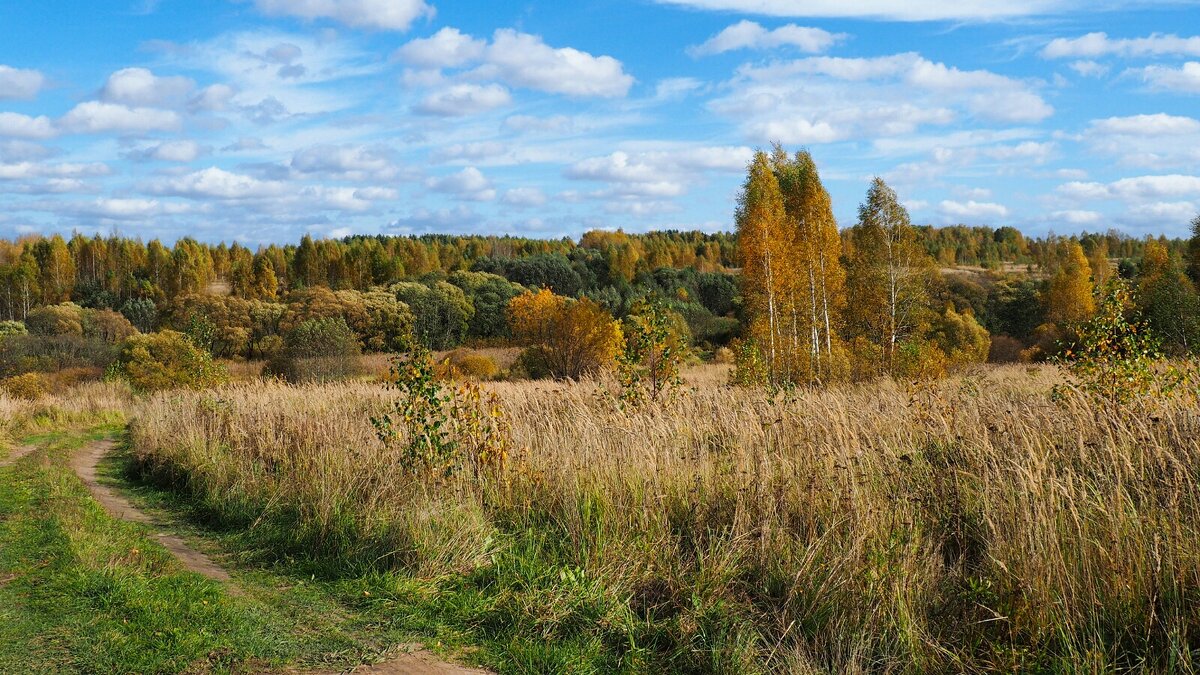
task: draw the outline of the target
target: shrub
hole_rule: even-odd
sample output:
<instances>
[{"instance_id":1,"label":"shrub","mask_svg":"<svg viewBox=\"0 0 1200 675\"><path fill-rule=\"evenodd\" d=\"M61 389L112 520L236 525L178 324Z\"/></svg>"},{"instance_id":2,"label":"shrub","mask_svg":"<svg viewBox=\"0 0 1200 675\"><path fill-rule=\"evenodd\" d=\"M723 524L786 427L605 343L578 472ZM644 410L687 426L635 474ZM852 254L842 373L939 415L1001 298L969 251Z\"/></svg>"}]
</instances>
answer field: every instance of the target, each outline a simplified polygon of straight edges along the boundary
<instances>
[{"instance_id":1,"label":"shrub","mask_svg":"<svg viewBox=\"0 0 1200 675\"><path fill-rule=\"evenodd\" d=\"M515 339L530 346L522 355L521 362L532 378L544 371L550 377L575 379L612 366L622 344L621 328L607 311L589 299L574 300L542 290L536 293L527 293L512 299L509 305L509 319Z\"/></svg>"},{"instance_id":2,"label":"shrub","mask_svg":"<svg viewBox=\"0 0 1200 675\"><path fill-rule=\"evenodd\" d=\"M127 319L141 332L145 333L152 332L156 326L158 318L158 312L155 303L150 298L131 298L121 306L120 313Z\"/></svg>"},{"instance_id":3,"label":"shrub","mask_svg":"<svg viewBox=\"0 0 1200 675\"><path fill-rule=\"evenodd\" d=\"M499 368L493 359L483 354L463 349L453 351L442 361L447 367L444 374L452 378L460 378L478 380L487 380L494 379L499 373Z\"/></svg>"},{"instance_id":4,"label":"shrub","mask_svg":"<svg viewBox=\"0 0 1200 675\"><path fill-rule=\"evenodd\" d=\"M669 311L660 304L642 300L638 302L624 323L624 350L619 360L622 401L635 405L648 400L656 401L669 396L681 383L680 368L687 351L686 325L678 314Z\"/></svg>"},{"instance_id":5,"label":"shrub","mask_svg":"<svg viewBox=\"0 0 1200 675\"><path fill-rule=\"evenodd\" d=\"M25 321L29 333L35 335L46 337L69 336L83 336L84 309L77 305L66 303L64 304L40 307L30 311Z\"/></svg>"},{"instance_id":6,"label":"shrub","mask_svg":"<svg viewBox=\"0 0 1200 675\"><path fill-rule=\"evenodd\" d=\"M2 340L6 337L16 335L23 335L27 333L26 325L21 322L15 321L0 321L0 340Z\"/></svg>"},{"instance_id":7,"label":"shrub","mask_svg":"<svg viewBox=\"0 0 1200 675\"><path fill-rule=\"evenodd\" d=\"M735 361L735 355L732 349L728 347L720 347L713 353L713 362L719 364L733 364Z\"/></svg>"},{"instance_id":8,"label":"shrub","mask_svg":"<svg viewBox=\"0 0 1200 675\"><path fill-rule=\"evenodd\" d=\"M1023 344L1018 340L1012 337L1005 335L997 335L992 337L988 358L988 363L1016 363L1021 361L1021 354L1024 348Z\"/></svg>"},{"instance_id":9,"label":"shrub","mask_svg":"<svg viewBox=\"0 0 1200 675\"><path fill-rule=\"evenodd\" d=\"M39 373L28 373L0 380L0 390L12 398L30 401L38 400L47 393L48 385L45 376Z\"/></svg>"},{"instance_id":10,"label":"shrub","mask_svg":"<svg viewBox=\"0 0 1200 675\"><path fill-rule=\"evenodd\" d=\"M282 349L268 364L266 373L278 376L291 383L334 381L358 376L363 372L360 358L361 352L357 336L341 317L303 321L284 336Z\"/></svg>"},{"instance_id":11,"label":"shrub","mask_svg":"<svg viewBox=\"0 0 1200 675\"><path fill-rule=\"evenodd\" d=\"M202 388L219 384L226 379L225 371L214 363L210 354L198 347L183 334L175 331L164 331L157 333L134 336L126 340L122 346L114 368L114 374L128 381L134 391L149 392L177 388Z\"/></svg>"},{"instance_id":12,"label":"shrub","mask_svg":"<svg viewBox=\"0 0 1200 675\"><path fill-rule=\"evenodd\" d=\"M83 317L83 333L86 338L95 339L110 344L120 343L130 337L139 333L138 329L123 315L108 309L86 310Z\"/></svg>"}]
</instances>

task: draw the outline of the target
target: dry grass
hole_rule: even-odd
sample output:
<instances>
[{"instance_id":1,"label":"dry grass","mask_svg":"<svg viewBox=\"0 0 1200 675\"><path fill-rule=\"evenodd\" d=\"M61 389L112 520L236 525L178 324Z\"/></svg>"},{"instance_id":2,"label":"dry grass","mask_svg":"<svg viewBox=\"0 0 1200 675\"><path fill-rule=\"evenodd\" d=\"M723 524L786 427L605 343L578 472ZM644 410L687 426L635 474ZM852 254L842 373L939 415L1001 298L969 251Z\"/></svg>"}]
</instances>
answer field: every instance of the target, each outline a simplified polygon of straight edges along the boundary
<instances>
[{"instance_id":1,"label":"dry grass","mask_svg":"<svg viewBox=\"0 0 1200 675\"><path fill-rule=\"evenodd\" d=\"M235 385L216 391L160 394L139 404L132 430L134 450L147 466L190 490L203 506L224 519L273 530L278 545L402 567L427 578L488 568L511 539L536 531L563 545L557 555L605 599L604 630L660 651L671 670L804 672L1171 669L1191 672L1200 644L1200 420L1194 401L1105 409L1080 396L1053 401L1049 393L1059 374L1051 367L999 367L911 388L887 381L779 396L723 387L723 367L707 367L688 374L692 389L668 405L624 413L592 384L498 383L490 386L504 403L519 451L499 473L441 483L415 482L398 465L397 455L377 442L367 418L385 406L385 393L367 383L298 388L266 383ZM569 624L569 602L561 598L527 608L550 638Z\"/></svg>"},{"instance_id":2,"label":"dry grass","mask_svg":"<svg viewBox=\"0 0 1200 675\"><path fill-rule=\"evenodd\" d=\"M55 394L43 396L34 401L13 398L0 391L0 444L11 443L23 435L60 428L68 428L120 420L128 409L132 399L127 386L116 383L87 382Z\"/></svg>"}]
</instances>

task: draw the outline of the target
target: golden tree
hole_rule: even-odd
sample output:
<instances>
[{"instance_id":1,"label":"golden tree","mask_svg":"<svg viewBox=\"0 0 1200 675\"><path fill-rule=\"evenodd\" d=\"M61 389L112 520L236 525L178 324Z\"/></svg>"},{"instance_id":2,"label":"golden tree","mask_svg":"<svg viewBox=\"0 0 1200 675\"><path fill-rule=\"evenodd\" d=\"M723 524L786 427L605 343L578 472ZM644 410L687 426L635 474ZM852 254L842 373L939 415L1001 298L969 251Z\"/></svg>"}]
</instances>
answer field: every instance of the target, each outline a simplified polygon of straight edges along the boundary
<instances>
[{"instance_id":1,"label":"golden tree","mask_svg":"<svg viewBox=\"0 0 1200 675\"><path fill-rule=\"evenodd\" d=\"M576 379L613 365L622 345L621 327L606 310L589 299L576 300L555 294L545 288L535 293L526 293L510 299L508 309L509 320L515 339L529 347L522 360L531 371L543 371L551 377Z\"/></svg>"},{"instance_id":2,"label":"golden tree","mask_svg":"<svg viewBox=\"0 0 1200 675\"><path fill-rule=\"evenodd\" d=\"M841 241L828 193L822 185L816 165L810 153L802 151L789 158L780 145L776 145L772 157L772 164L779 184L786 215L787 256L785 260L787 292L788 326L787 331L795 358L789 361L797 368L792 378L811 382L831 379L845 375L843 351L838 334L845 302L845 271L841 263Z\"/></svg>"},{"instance_id":3,"label":"golden tree","mask_svg":"<svg viewBox=\"0 0 1200 675\"><path fill-rule=\"evenodd\" d=\"M921 245L907 213L893 190L881 178L875 178L859 211L859 222L851 229L848 256L847 290L853 301L846 310L848 332L857 340L855 350L861 359L873 361L858 369L861 375L893 371L898 350L907 343L919 337L919 330L928 310L928 283L936 273L931 258Z\"/></svg>"},{"instance_id":4,"label":"golden tree","mask_svg":"<svg viewBox=\"0 0 1200 675\"><path fill-rule=\"evenodd\" d=\"M791 311L791 281L788 268L790 248L794 240L788 236L786 225L787 218L779 184L767 155L759 151L751 164L738 203L736 214L739 259L742 270L745 305L750 318L749 335L765 359L765 374L770 384L783 383L791 370L785 330Z\"/></svg>"},{"instance_id":5,"label":"golden tree","mask_svg":"<svg viewBox=\"0 0 1200 675\"><path fill-rule=\"evenodd\" d=\"M1060 326L1067 326L1080 323L1089 319L1095 311L1090 265L1081 245L1075 241L1063 242L1063 261L1052 278L1047 294L1047 320Z\"/></svg>"}]
</instances>

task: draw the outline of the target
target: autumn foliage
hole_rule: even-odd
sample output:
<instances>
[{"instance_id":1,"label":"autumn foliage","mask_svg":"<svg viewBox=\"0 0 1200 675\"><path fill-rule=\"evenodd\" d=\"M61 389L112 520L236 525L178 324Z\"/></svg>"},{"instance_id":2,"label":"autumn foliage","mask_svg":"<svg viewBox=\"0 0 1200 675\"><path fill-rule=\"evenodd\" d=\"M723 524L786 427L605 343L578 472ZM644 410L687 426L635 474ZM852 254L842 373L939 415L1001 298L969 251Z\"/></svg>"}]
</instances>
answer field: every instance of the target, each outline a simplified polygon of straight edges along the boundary
<instances>
[{"instance_id":1,"label":"autumn foliage","mask_svg":"<svg viewBox=\"0 0 1200 675\"><path fill-rule=\"evenodd\" d=\"M576 300L564 297L544 289L534 293L528 293L515 297L509 302L508 315L514 337L521 344L529 346L522 360L533 375L544 374L551 377L576 379L612 366L622 346L622 333L619 325L606 310L587 298Z\"/></svg>"}]
</instances>

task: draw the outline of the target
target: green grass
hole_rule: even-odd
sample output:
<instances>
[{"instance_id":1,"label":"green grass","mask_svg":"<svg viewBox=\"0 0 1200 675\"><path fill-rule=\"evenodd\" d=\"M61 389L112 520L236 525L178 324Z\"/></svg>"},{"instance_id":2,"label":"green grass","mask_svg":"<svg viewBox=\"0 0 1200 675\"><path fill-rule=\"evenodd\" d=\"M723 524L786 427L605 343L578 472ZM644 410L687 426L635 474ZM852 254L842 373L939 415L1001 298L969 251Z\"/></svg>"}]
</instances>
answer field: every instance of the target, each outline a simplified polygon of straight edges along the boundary
<instances>
[{"instance_id":1,"label":"green grass","mask_svg":"<svg viewBox=\"0 0 1200 675\"><path fill-rule=\"evenodd\" d=\"M0 468L0 672L74 672L103 673L244 672L287 666L338 668L381 659L392 646L413 641L419 635L376 623L352 599L364 584L319 582L280 570L234 569L236 593L218 583L187 572L138 525L112 519L94 502L66 464L69 453L89 440L109 436L120 429L103 426L84 433L52 433L22 440L45 447L10 467Z\"/></svg>"},{"instance_id":2,"label":"green grass","mask_svg":"<svg viewBox=\"0 0 1200 675\"><path fill-rule=\"evenodd\" d=\"M746 627L728 623L732 614L698 597L689 599L688 616L701 623L694 643L679 643L678 616L654 617L631 610L631 601L581 572L582 555L554 525L515 528L499 537L491 563L466 573L428 579L397 570L368 570L331 558L295 556L273 546L279 533L241 526L221 526L184 494L138 481L130 458L120 448L100 464L100 479L116 488L170 529L230 568L234 578L230 587L187 572L138 525L111 519L90 497L68 466L69 454L90 440L120 435L120 425L111 424L81 432L50 432L22 440L42 449L0 472L0 626L0 672L245 672L294 667L335 669L382 660L399 645L420 642L437 653L459 657L503 673L738 672L737 664L718 662L731 641L747 638Z\"/></svg>"}]
</instances>

